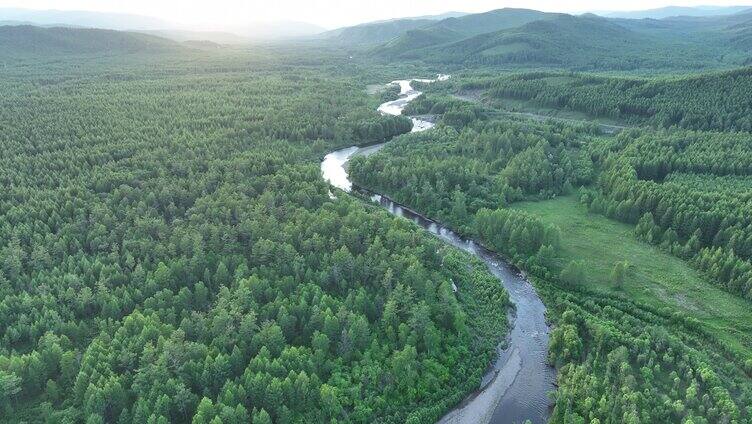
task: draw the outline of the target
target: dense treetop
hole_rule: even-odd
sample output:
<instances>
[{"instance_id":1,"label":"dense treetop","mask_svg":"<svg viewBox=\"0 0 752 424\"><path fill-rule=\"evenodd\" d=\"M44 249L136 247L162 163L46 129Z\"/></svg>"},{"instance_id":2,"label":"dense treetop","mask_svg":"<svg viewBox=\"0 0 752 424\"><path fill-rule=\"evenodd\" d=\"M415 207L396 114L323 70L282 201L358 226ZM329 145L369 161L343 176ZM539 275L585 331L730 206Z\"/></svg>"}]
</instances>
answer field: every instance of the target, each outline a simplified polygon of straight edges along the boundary
<instances>
[{"instance_id":1,"label":"dense treetop","mask_svg":"<svg viewBox=\"0 0 752 424\"><path fill-rule=\"evenodd\" d=\"M683 258L703 272L708 282L748 299L752 281L749 260L749 185L750 136L745 133L706 133L681 130L661 131L626 131L617 136L598 135L595 127L503 118L491 110L465 124L448 123L443 116L436 131L402 136L371 157L354 161L351 170L356 183L385 194L474 237L524 268L547 304L549 318L556 323L550 338L549 361L558 367L558 387L551 423L671 422L684 423L749 422L752 415L752 359L718 338L709 328L680 309L668 305L657 307L637 302L620 293L604 293L584 284L586 268L582 260L561 263L561 246L569 242L566 234L533 214L506 207L517 200L539 200L574 192L573 186L585 185L581 197L595 212L636 224L634 235ZM440 97L452 84L439 88L414 106L417 112L445 104L434 111L455 110L454 101ZM588 275L588 281L609 281L618 287L631 269L621 261L608 275Z\"/></svg>"},{"instance_id":2,"label":"dense treetop","mask_svg":"<svg viewBox=\"0 0 752 424\"><path fill-rule=\"evenodd\" d=\"M0 401L0 422L272 423L325 422L433 423L475 389L508 329L509 296L482 263L419 231L417 227L325 184L317 163L331 149L395 139L377 154L353 159L349 170L355 183L384 194L446 224L522 267L544 300L552 326L548 360L558 371L552 423L752 423L752 361L748 336L734 344L710 330L739 335L750 327L742 322L731 333L669 303L640 302L619 289L635 270L622 260L595 276L582 259L563 256L568 238L557 225L514 204L523 200L534 204L568 195L587 214L598 213L616 221L639 246L696 269L698 283L742 304L752 301L752 138L750 69L701 75L644 78L555 72L515 74L478 70L434 86L405 110L408 114L434 115L439 124L432 131L410 134L410 119L376 114L376 105L399 96L395 86L367 96L365 85L429 73L420 62L378 67L333 50L283 46L223 49L200 52L125 33L11 28L1 49L42 46L81 56L36 58L33 54L0 67L0 184ZM744 40L750 21L734 20L733 40L725 17L698 26L666 21L659 29L594 17L507 10L426 24L400 23L365 29L364 38L385 37L411 29L386 45L442 66L541 66L583 69L699 68L748 61ZM505 103L544 106L648 127L604 135L597 125L510 118ZM486 93L484 103L458 100L455 89ZM601 280L617 289L608 292L587 286ZM87 53L114 52L111 58L92 60Z\"/></svg>"},{"instance_id":3,"label":"dense treetop","mask_svg":"<svg viewBox=\"0 0 752 424\"><path fill-rule=\"evenodd\" d=\"M720 133L675 131L636 131L624 132L612 142L605 152L599 147L595 149L605 168L593 197L589 195L584 198L591 208L617 219L636 224L638 234L650 242L662 245L676 255L690 259L715 282L731 292L752 300L752 214L752 199L749 186L744 184L752 171L752 137L747 133Z\"/></svg>"},{"instance_id":4,"label":"dense treetop","mask_svg":"<svg viewBox=\"0 0 752 424\"><path fill-rule=\"evenodd\" d=\"M528 100L544 106L581 111L593 116L613 118L635 124L646 124L663 127L675 126L697 130L752 131L752 100L749 95L752 90L752 68L744 68L735 71L702 75L652 79L596 76L584 74L558 73L539 73L512 75L487 80L482 83L469 83L469 87L488 87L488 95L503 102L505 98Z\"/></svg>"},{"instance_id":5,"label":"dense treetop","mask_svg":"<svg viewBox=\"0 0 752 424\"><path fill-rule=\"evenodd\" d=\"M128 62L59 62L4 69L0 109L2 155L0 164L0 282L0 422L192 422L196 423L339 422L432 422L476 387L506 330L507 294L481 264L421 233L410 222L394 219L341 193L332 197L316 163L325 151L355 143L371 143L411 129L407 118L379 116L374 110L379 97L367 97L352 76L346 76L347 64L319 66L317 58L247 55L203 57L178 55L156 62L144 57Z\"/></svg>"},{"instance_id":6,"label":"dense treetop","mask_svg":"<svg viewBox=\"0 0 752 424\"><path fill-rule=\"evenodd\" d=\"M0 25L0 54L7 58L30 57L57 57L67 55L117 55L130 53L161 52L178 51L185 48L179 44L163 38L139 33L83 28L53 27L43 27L28 25L11 26L7 25Z\"/></svg>"}]
</instances>

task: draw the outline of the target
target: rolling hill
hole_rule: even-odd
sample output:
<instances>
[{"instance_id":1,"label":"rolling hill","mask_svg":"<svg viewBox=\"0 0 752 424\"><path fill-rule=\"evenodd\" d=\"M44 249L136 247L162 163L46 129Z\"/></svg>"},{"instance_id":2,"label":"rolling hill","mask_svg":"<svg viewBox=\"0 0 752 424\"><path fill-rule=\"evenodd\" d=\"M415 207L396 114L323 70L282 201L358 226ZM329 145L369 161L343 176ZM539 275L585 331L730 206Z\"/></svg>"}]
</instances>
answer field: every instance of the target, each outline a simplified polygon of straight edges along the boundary
<instances>
[{"instance_id":1,"label":"rolling hill","mask_svg":"<svg viewBox=\"0 0 752 424\"><path fill-rule=\"evenodd\" d=\"M344 45L354 46L359 45L373 45L385 43L410 31L429 26L437 22L455 18L460 18L469 15L468 13L452 11L436 15L428 15L376 21L336 29L319 34L316 38L329 42Z\"/></svg>"},{"instance_id":2,"label":"rolling hill","mask_svg":"<svg viewBox=\"0 0 752 424\"><path fill-rule=\"evenodd\" d=\"M556 15L532 10L505 8L482 13L453 18L448 18L418 29L411 30L396 38L377 50L378 55L390 57L398 56L405 52L409 52L414 50L442 44L482 34L520 26L530 22L548 18Z\"/></svg>"},{"instance_id":3,"label":"rolling hill","mask_svg":"<svg viewBox=\"0 0 752 424\"><path fill-rule=\"evenodd\" d=\"M408 18L413 20L423 19L435 21L438 21L449 18L456 18L472 14L470 13L455 11L449 11L451 12L440 13L442 14L429 15L415 16Z\"/></svg>"},{"instance_id":4,"label":"rolling hill","mask_svg":"<svg viewBox=\"0 0 752 424\"><path fill-rule=\"evenodd\" d=\"M417 51L424 48L448 43L465 38L461 33L448 29L431 27L409 31L385 44L376 49L377 54L381 56L393 58L414 58Z\"/></svg>"},{"instance_id":5,"label":"rolling hill","mask_svg":"<svg viewBox=\"0 0 752 424\"><path fill-rule=\"evenodd\" d=\"M322 34L321 38L334 43L352 45L373 45L387 42L409 31L429 25L435 21L427 19L399 19L396 20L368 23L360 25L338 29Z\"/></svg>"},{"instance_id":6,"label":"rolling hill","mask_svg":"<svg viewBox=\"0 0 752 424\"><path fill-rule=\"evenodd\" d=\"M749 53L752 53L752 19L732 26L726 30L732 45ZM746 64L750 64L749 60Z\"/></svg>"},{"instance_id":7,"label":"rolling hill","mask_svg":"<svg viewBox=\"0 0 752 424\"><path fill-rule=\"evenodd\" d=\"M323 28L309 23L288 20L274 21L249 21L233 25L218 24L205 26L195 26L176 23L153 17L132 14L66 10L41 10L14 8L0 8L0 22L34 25L44 27L68 27L105 29L121 31L134 31L157 34L179 41L190 39L206 40L220 43L237 44L246 42L250 39L257 40L277 40L311 36L325 32Z\"/></svg>"},{"instance_id":8,"label":"rolling hill","mask_svg":"<svg viewBox=\"0 0 752 424\"><path fill-rule=\"evenodd\" d=\"M144 52L162 52L180 49L180 45L170 40L145 34L107 30L74 28L46 28L27 25L23 26L0 26L0 56L13 57L74 55L79 54L118 54Z\"/></svg>"},{"instance_id":9,"label":"rolling hill","mask_svg":"<svg viewBox=\"0 0 752 424\"><path fill-rule=\"evenodd\" d=\"M412 30L371 50L373 54L388 60L403 59L458 65L482 65L528 67L549 67L583 70L687 69L717 68L748 64L752 55L752 13L704 17L682 17L662 19L641 19L607 18L591 14L577 16L520 9L502 9L486 13L443 20L419 29Z\"/></svg>"},{"instance_id":10,"label":"rolling hill","mask_svg":"<svg viewBox=\"0 0 752 424\"><path fill-rule=\"evenodd\" d=\"M171 28L174 24L152 17L130 14L64 10L39 10L15 8L0 8L0 20L13 21L23 21L46 27L50 25L98 28L118 30L153 30Z\"/></svg>"},{"instance_id":11,"label":"rolling hill","mask_svg":"<svg viewBox=\"0 0 752 424\"><path fill-rule=\"evenodd\" d=\"M616 19L612 21L631 30L656 37L665 41L694 46L696 51L702 49L713 51L718 54L718 61L733 65L748 65L752 56L752 10L729 15L713 16L681 16L662 19Z\"/></svg>"},{"instance_id":12,"label":"rolling hill","mask_svg":"<svg viewBox=\"0 0 752 424\"><path fill-rule=\"evenodd\" d=\"M591 16L578 17L569 15L558 15L545 20L534 21L516 28L478 35L455 43L431 48L420 53L424 56L433 57L440 61L454 63L502 64L522 64L568 66L587 66L588 62L609 60L614 57L623 56L628 51L650 41L648 38L599 17Z\"/></svg>"},{"instance_id":13,"label":"rolling hill","mask_svg":"<svg viewBox=\"0 0 752 424\"><path fill-rule=\"evenodd\" d=\"M532 103L533 105L580 112L590 117L608 118L631 124L668 128L675 126L694 130L711 131L752 131L752 100L749 95L752 85L752 66L726 71L650 78L615 76L599 76L588 73L556 72L542 72L522 74L511 74L497 78L488 84L488 97L500 100L518 100Z\"/></svg>"},{"instance_id":14,"label":"rolling hill","mask_svg":"<svg viewBox=\"0 0 752 424\"><path fill-rule=\"evenodd\" d=\"M685 16L700 17L724 15L729 15L752 9L752 6L700 6L694 7L669 6L665 7L638 11L612 12L595 12L599 15L606 17L634 19L643 19L647 18L654 19L661 19L671 17Z\"/></svg>"},{"instance_id":15,"label":"rolling hill","mask_svg":"<svg viewBox=\"0 0 752 424\"><path fill-rule=\"evenodd\" d=\"M436 23L431 27L452 30L465 35L470 36L510 28L517 27L536 20L544 19L557 14L554 14L527 9L505 8L482 13L473 14L455 18L449 18Z\"/></svg>"}]
</instances>

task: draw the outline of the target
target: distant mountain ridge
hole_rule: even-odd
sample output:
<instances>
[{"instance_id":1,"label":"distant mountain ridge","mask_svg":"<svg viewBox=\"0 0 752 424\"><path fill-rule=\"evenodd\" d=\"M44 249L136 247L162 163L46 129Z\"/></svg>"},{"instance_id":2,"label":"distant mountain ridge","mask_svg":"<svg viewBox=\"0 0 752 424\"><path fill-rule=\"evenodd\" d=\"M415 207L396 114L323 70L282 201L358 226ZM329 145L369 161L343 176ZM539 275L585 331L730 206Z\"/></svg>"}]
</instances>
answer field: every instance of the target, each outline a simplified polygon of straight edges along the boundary
<instances>
[{"instance_id":1,"label":"distant mountain ridge","mask_svg":"<svg viewBox=\"0 0 752 424\"><path fill-rule=\"evenodd\" d=\"M317 38L344 45L372 45L384 43L402 35L409 31L427 27L438 21L442 21L447 19L463 17L470 14L463 12L448 12L436 15L427 15L415 17L411 17L399 18L369 22L351 26L339 28L322 33Z\"/></svg>"},{"instance_id":2,"label":"distant mountain ridge","mask_svg":"<svg viewBox=\"0 0 752 424\"><path fill-rule=\"evenodd\" d=\"M9 20L0 20L0 26L36 26L44 28L58 27L65 28L87 28L81 26L66 24L55 23L47 24L40 24L33 22L29 21Z\"/></svg>"},{"instance_id":3,"label":"distant mountain ridge","mask_svg":"<svg viewBox=\"0 0 752 424\"><path fill-rule=\"evenodd\" d=\"M389 60L420 60L426 62L469 66L476 65L531 67L551 67L576 70L688 69L744 65L752 62L752 10L729 15L648 19L606 18L591 13L578 16L521 9L500 9L495 11L444 20L419 28L405 31L402 35L369 50L369 54Z\"/></svg>"},{"instance_id":4,"label":"distant mountain ridge","mask_svg":"<svg viewBox=\"0 0 752 424\"><path fill-rule=\"evenodd\" d=\"M561 66L584 66L586 61L579 61L575 59L585 56L598 60L607 60L614 45L626 46L649 41L645 37L602 18L593 15L577 16L562 14L552 14L543 19L531 21L521 26L478 35L448 44L436 46L414 52L415 57L433 58L434 61L453 63L554 65Z\"/></svg>"},{"instance_id":5,"label":"distant mountain ridge","mask_svg":"<svg viewBox=\"0 0 752 424\"><path fill-rule=\"evenodd\" d=\"M513 8L505 8L477 14L450 13L451 17L435 16L424 19L398 19L370 23L338 29L313 36L307 35L318 27L297 23L289 23L285 37L278 32L279 23L261 24L240 28L235 32L209 32L174 29L161 29L119 33L113 31L93 32L66 22L17 26L28 21L0 21L0 53L18 54L110 53L166 50L180 48L218 49L227 44L239 44L262 39L306 39L308 43L321 44L382 61L416 60L439 65L468 66L480 65L588 70L695 69L737 66L752 63L752 9L730 14L706 16L682 16L654 19L607 18L593 14L574 15ZM66 25L62 29L50 25Z\"/></svg>"},{"instance_id":6,"label":"distant mountain ridge","mask_svg":"<svg viewBox=\"0 0 752 424\"><path fill-rule=\"evenodd\" d=\"M159 52L176 51L184 48L179 44L173 41L158 37L139 33L99 29L79 28L45 28L37 26L25 25L21 26L0 26L0 57L24 57L35 56L54 57L62 55L82 55L89 54L106 55L151 52Z\"/></svg>"},{"instance_id":7,"label":"distant mountain ridge","mask_svg":"<svg viewBox=\"0 0 752 424\"><path fill-rule=\"evenodd\" d=\"M466 37L513 27L538 19L544 18L547 14L535 10L506 8L482 13L471 14L451 13L441 19L437 19L440 15L432 17L434 19L419 19L409 18L368 23L350 27L342 28L323 34L323 38L349 45L390 43L391 48L398 49L409 49L453 41L457 41Z\"/></svg>"},{"instance_id":8,"label":"distant mountain ridge","mask_svg":"<svg viewBox=\"0 0 752 424\"><path fill-rule=\"evenodd\" d=\"M424 28L409 32L397 38L382 48L378 53L388 56L447 43L478 35L516 27L538 20L545 19L556 15L532 10L506 8L487 12L442 20Z\"/></svg>"},{"instance_id":9,"label":"distant mountain ridge","mask_svg":"<svg viewBox=\"0 0 752 424\"><path fill-rule=\"evenodd\" d=\"M427 26L435 21L424 19L399 19L397 20L386 21L364 24L342 28L321 34L320 38L339 44L356 45L369 45L380 44L391 40L409 31Z\"/></svg>"},{"instance_id":10,"label":"distant mountain ridge","mask_svg":"<svg viewBox=\"0 0 752 424\"><path fill-rule=\"evenodd\" d=\"M445 12L440 14L432 15L426 15L410 17L409 19L416 19L414 20L423 19L432 20L436 21L437 20L441 20L449 18L456 18L464 16L471 14L471 13L455 11L451 11L449 12Z\"/></svg>"},{"instance_id":11,"label":"distant mountain ridge","mask_svg":"<svg viewBox=\"0 0 752 424\"><path fill-rule=\"evenodd\" d=\"M29 22L39 26L52 25L61 26L59 25L118 30L153 30L175 28L175 24L161 19L133 14L62 10L40 10L13 8L0 8L0 20Z\"/></svg>"},{"instance_id":12,"label":"distant mountain ridge","mask_svg":"<svg viewBox=\"0 0 752 424\"><path fill-rule=\"evenodd\" d=\"M6 24L24 24L45 27L72 27L105 29L121 31L135 31L159 34L177 41L183 41L188 33L205 40L221 43L229 42L234 44L254 40L284 39L311 36L326 31L319 26L303 22L288 21L276 22L252 22L219 30L209 28L203 30L156 18L132 14L83 11L59 10L41 10L14 8L0 8L0 21Z\"/></svg>"},{"instance_id":13,"label":"distant mountain ridge","mask_svg":"<svg viewBox=\"0 0 752 424\"><path fill-rule=\"evenodd\" d=\"M554 14L529 9L509 8L504 8L481 13L468 15L456 18L450 18L442 20L432 25L435 28L444 28L468 35L475 35L519 26L536 20L543 19Z\"/></svg>"},{"instance_id":14,"label":"distant mountain ridge","mask_svg":"<svg viewBox=\"0 0 752 424\"><path fill-rule=\"evenodd\" d=\"M748 10L752 10L752 6L697 6L693 7L673 6L637 11L619 11L593 12L603 17L617 18L640 19L659 19L682 16L687 16L698 17L728 15L738 13Z\"/></svg>"},{"instance_id":15,"label":"distant mountain ridge","mask_svg":"<svg viewBox=\"0 0 752 424\"><path fill-rule=\"evenodd\" d=\"M472 13L451 11L450 12L440 13L442 14L429 15L413 16L392 18L366 22L354 25L355 26L367 25L385 23L393 21L406 20L417 20L438 21L449 18L453 18L465 16ZM347 27L337 28L340 29L347 28L353 26L345 26ZM336 31L337 29L333 30Z\"/></svg>"}]
</instances>

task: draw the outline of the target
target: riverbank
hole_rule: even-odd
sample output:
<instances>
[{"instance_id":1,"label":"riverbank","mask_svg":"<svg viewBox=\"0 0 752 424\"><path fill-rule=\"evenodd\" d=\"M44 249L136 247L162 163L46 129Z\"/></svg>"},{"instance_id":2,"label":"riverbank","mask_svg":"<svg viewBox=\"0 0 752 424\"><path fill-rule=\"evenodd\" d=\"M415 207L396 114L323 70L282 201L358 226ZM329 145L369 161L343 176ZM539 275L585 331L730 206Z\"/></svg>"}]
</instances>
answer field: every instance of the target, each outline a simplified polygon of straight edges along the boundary
<instances>
[{"instance_id":1,"label":"riverbank","mask_svg":"<svg viewBox=\"0 0 752 424\"><path fill-rule=\"evenodd\" d=\"M439 423L499 423L522 422L528 419L535 423L545 423L549 417L551 403L547 393L554 391L555 371L546 361L549 329L545 317L545 307L532 286L515 267L509 265L502 259L473 241L462 237L443 225L391 200L385 196L365 190L371 200L377 203L394 215L408 219L450 244L474 255L484 261L488 268L506 289L515 308L515 318L508 339L508 346L502 351L490 368L479 389L441 419ZM380 150L386 143L362 148L352 147L329 153L321 163L322 176L334 186L348 192L359 189L350 181L347 171L347 164L352 157L372 154ZM400 114L406 105L421 94L403 81L399 81L403 98L383 104L379 109L383 113ZM420 124L413 127L413 132L424 131L433 127L435 123L414 118Z\"/></svg>"}]
</instances>

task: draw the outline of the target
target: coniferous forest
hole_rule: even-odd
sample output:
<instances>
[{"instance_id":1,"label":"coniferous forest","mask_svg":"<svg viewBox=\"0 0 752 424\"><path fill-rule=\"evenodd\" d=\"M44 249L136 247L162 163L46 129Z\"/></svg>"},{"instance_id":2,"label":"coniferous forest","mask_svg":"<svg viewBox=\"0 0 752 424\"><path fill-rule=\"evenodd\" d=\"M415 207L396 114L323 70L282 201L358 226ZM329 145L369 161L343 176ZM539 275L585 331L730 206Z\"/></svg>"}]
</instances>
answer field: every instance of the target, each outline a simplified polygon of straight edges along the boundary
<instances>
[{"instance_id":1,"label":"coniferous forest","mask_svg":"<svg viewBox=\"0 0 752 424\"><path fill-rule=\"evenodd\" d=\"M677 127L699 130L738 131L752 132L752 104L747 94L752 90L752 69L745 68L737 70L703 75L679 76L646 79L635 77L605 77L596 75L569 73L565 74L549 73L513 75L497 79L474 81L467 84L489 88L489 95L502 101L506 98L526 100L560 109L569 109L586 113L596 117L604 117L622 120L635 124L644 124L660 127Z\"/></svg>"},{"instance_id":2,"label":"coniferous forest","mask_svg":"<svg viewBox=\"0 0 752 424\"><path fill-rule=\"evenodd\" d=\"M374 156L355 159L351 168L354 180L458 229L508 258L526 270L542 296L554 325L549 346L549 362L559 370L551 422L746 422L752 418L752 340L748 323L733 321L741 329L719 328L680 299L635 301L626 285L637 282L641 270L628 263L634 259L625 253L607 272L598 274L589 257L572 256L568 246L572 237L550 220L516 204L543 204L574 196L582 205L579 214L597 214L631 225L630 236L646 249L657 249L679 259L688 271L697 271L703 289L712 284L748 311L752 284L752 268L748 255L750 168L752 136L744 132L702 132L680 129L628 129L616 134L603 133L592 123L552 119L544 122L511 116L491 106L481 107L448 97L441 91L465 90L478 83L474 77L437 88L414 103L441 115L439 128L429 132L401 136ZM478 109L480 113L460 126L448 111ZM597 228L576 228L586 237L598 237ZM488 104L494 105L495 88L489 87ZM527 75L504 78L525 81ZM716 111L705 110L708 117Z\"/></svg>"},{"instance_id":3,"label":"coniferous forest","mask_svg":"<svg viewBox=\"0 0 752 424\"><path fill-rule=\"evenodd\" d=\"M530 290L544 304L546 331L524 336L546 340L538 352L552 376L545 414L548 423L587 424L624 423L752 424L752 72L748 43L752 12L696 18L627 19L503 9L485 13L376 22L324 33L313 38L239 45L171 39L163 34L0 23L0 423L215 423L436 423L504 385L529 383L505 368L519 352L510 345L516 324L525 318L514 302L516 290ZM377 145L381 148L349 157L345 168L355 189L344 191L322 178L321 160L334 151ZM382 207L386 198L449 230L466 244L453 248L448 235ZM379 113L379 105L406 97L405 87L388 82L411 78L416 94L399 116ZM508 423L500 392L481 422ZM509 268L525 287L504 287L497 263ZM413 131L421 121L430 130Z\"/></svg>"},{"instance_id":4,"label":"coniferous forest","mask_svg":"<svg viewBox=\"0 0 752 424\"><path fill-rule=\"evenodd\" d=\"M94 422L372 422L432 421L475 387L506 330L507 294L482 266L401 221L346 196L330 197L316 162L322 153L340 146L380 141L411 129L408 119L383 117L374 112L378 100L367 96L351 77L317 65L289 67L284 58L260 56L227 59L219 64L196 57L179 57L157 71L148 62L124 69L117 63L98 63L93 70L80 70L73 64L40 64L30 76L21 67L3 77L1 172L5 189L0 196L2 271L0 278L0 386L4 421Z\"/></svg>"}]
</instances>

